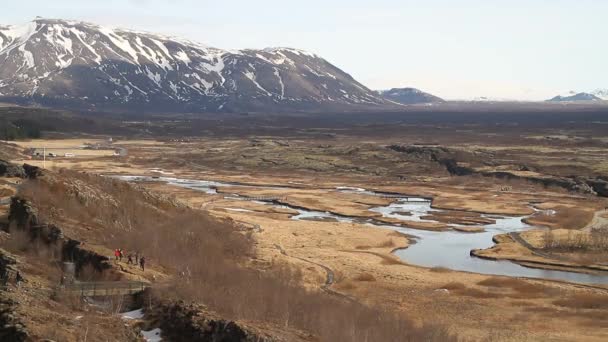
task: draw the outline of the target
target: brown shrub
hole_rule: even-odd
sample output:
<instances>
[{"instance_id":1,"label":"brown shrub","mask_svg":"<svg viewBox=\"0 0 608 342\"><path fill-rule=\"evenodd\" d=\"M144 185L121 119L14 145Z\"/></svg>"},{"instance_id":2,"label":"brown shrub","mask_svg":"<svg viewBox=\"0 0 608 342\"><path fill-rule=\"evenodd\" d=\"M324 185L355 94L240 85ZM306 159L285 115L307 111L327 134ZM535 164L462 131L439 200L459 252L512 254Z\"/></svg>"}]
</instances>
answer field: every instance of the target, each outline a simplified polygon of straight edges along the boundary
<instances>
[{"instance_id":1,"label":"brown shrub","mask_svg":"<svg viewBox=\"0 0 608 342\"><path fill-rule=\"evenodd\" d=\"M552 252L567 252L590 253L599 254L598 257L608 254L608 231L604 229L595 229L590 232L578 231L569 230L567 236L559 236L554 232L550 231L546 231L543 238L543 249Z\"/></svg>"},{"instance_id":2,"label":"brown shrub","mask_svg":"<svg viewBox=\"0 0 608 342\"><path fill-rule=\"evenodd\" d=\"M367 245L358 245L360 246L356 246L355 249L360 250L368 250L372 248L371 246Z\"/></svg>"},{"instance_id":3,"label":"brown shrub","mask_svg":"<svg viewBox=\"0 0 608 342\"><path fill-rule=\"evenodd\" d=\"M566 307L576 309L595 309L608 310L608 295L604 295L588 293L583 293L579 294L573 295L567 298L559 299L552 303L559 306Z\"/></svg>"},{"instance_id":4,"label":"brown shrub","mask_svg":"<svg viewBox=\"0 0 608 342\"><path fill-rule=\"evenodd\" d=\"M384 241L377 246L379 248L388 248L395 247L395 244L393 240L391 239L387 239L389 240Z\"/></svg>"},{"instance_id":5,"label":"brown shrub","mask_svg":"<svg viewBox=\"0 0 608 342\"><path fill-rule=\"evenodd\" d=\"M558 223L560 227L563 227L569 229L582 229L593 219L594 213L592 210L585 210L580 208L572 207L566 207L562 206L556 208L556 213L549 218L550 221Z\"/></svg>"},{"instance_id":6,"label":"brown shrub","mask_svg":"<svg viewBox=\"0 0 608 342\"><path fill-rule=\"evenodd\" d=\"M508 288L516 293L508 293L502 295L514 298L536 298L544 294L552 292L553 291L549 288L540 284L535 284L521 279L506 277L491 277L477 283L478 285L496 288Z\"/></svg>"},{"instance_id":7,"label":"brown shrub","mask_svg":"<svg viewBox=\"0 0 608 342\"><path fill-rule=\"evenodd\" d=\"M388 257L384 258L383 258L381 262L382 265L403 265L404 263L400 260L396 258Z\"/></svg>"},{"instance_id":8,"label":"brown shrub","mask_svg":"<svg viewBox=\"0 0 608 342\"><path fill-rule=\"evenodd\" d=\"M466 288L467 287L463 284L458 282L450 282L441 287L441 288L446 289L451 291L458 290L462 290Z\"/></svg>"},{"instance_id":9,"label":"brown shrub","mask_svg":"<svg viewBox=\"0 0 608 342\"><path fill-rule=\"evenodd\" d=\"M437 266L430 268L431 273L432 272L439 273L448 273L453 271L449 269L444 267L438 266Z\"/></svg>"},{"instance_id":10,"label":"brown shrub","mask_svg":"<svg viewBox=\"0 0 608 342\"><path fill-rule=\"evenodd\" d=\"M356 288L356 286L353 282L349 280L344 280L346 281L342 281L337 284L340 289L343 290L352 290Z\"/></svg>"},{"instance_id":11,"label":"brown shrub","mask_svg":"<svg viewBox=\"0 0 608 342\"><path fill-rule=\"evenodd\" d=\"M353 279L357 281L370 282L376 281L375 277L371 274L367 273L362 273L353 278Z\"/></svg>"},{"instance_id":12,"label":"brown shrub","mask_svg":"<svg viewBox=\"0 0 608 342\"><path fill-rule=\"evenodd\" d=\"M457 282L449 282L440 288L446 289L453 293L465 296L479 298L497 298L498 294L485 292L478 289L472 288L467 288L464 284Z\"/></svg>"}]
</instances>

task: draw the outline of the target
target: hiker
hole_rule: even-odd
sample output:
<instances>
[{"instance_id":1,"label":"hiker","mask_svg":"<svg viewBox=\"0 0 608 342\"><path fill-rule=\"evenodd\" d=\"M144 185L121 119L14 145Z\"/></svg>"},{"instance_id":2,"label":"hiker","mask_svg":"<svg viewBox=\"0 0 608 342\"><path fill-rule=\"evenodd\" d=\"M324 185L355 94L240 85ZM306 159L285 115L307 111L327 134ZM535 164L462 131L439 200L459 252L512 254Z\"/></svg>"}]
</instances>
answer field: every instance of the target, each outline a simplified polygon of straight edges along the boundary
<instances>
[{"instance_id":1,"label":"hiker","mask_svg":"<svg viewBox=\"0 0 608 342\"><path fill-rule=\"evenodd\" d=\"M127 257L127 263L128 265L133 264L133 253L129 253Z\"/></svg>"},{"instance_id":2,"label":"hiker","mask_svg":"<svg viewBox=\"0 0 608 342\"><path fill-rule=\"evenodd\" d=\"M122 249L119 249L119 260L122 261L123 255L124 257L123 251Z\"/></svg>"},{"instance_id":3,"label":"hiker","mask_svg":"<svg viewBox=\"0 0 608 342\"><path fill-rule=\"evenodd\" d=\"M115 259L116 260L118 260L120 256L120 251L119 249L115 249L114 253Z\"/></svg>"},{"instance_id":4,"label":"hiker","mask_svg":"<svg viewBox=\"0 0 608 342\"><path fill-rule=\"evenodd\" d=\"M145 271L145 257L143 256L141 256L139 260L140 268L141 266L142 271Z\"/></svg>"},{"instance_id":5,"label":"hiker","mask_svg":"<svg viewBox=\"0 0 608 342\"><path fill-rule=\"evenodd\" d=\"M17 271L15 279L16 283L16 286L19 288L22 281L24 281L24 279L19 271Z\"/></svg>"}]
</instances>

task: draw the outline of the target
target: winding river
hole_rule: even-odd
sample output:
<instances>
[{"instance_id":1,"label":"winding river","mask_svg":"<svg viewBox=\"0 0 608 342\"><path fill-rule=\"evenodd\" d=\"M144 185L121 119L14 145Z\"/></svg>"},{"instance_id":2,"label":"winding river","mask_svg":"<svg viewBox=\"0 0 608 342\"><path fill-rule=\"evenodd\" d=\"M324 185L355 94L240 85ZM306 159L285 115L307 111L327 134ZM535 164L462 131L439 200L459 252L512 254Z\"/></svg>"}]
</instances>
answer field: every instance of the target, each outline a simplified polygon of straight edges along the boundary
<instances>
[{"instance_id":1,"label":"winding river","mask_svg":"<svg viewBox=\"0 0 608 342\"><path fill-rule=\"evenodd\" d=\"M474 249L484 249L494 246L492 239L494 235L528 230L534 227L523 222L524 216L490 216L497 222L493 224L479 225L486 231L475 233L467 233L456 231L428 231L387 224L376 220L336 215L331 213L296 208L270 201L255 201L262 204L297 210L298 214L291 216L292 220L330 220L340 222L354 222L372 225L379 228L393 230L415 237L416 242L407 248L395 251L395 255L410 264L428 267L442 267L454 270L485 274L535 278L542 278L589 284L608 284L608 274L604 275L539 269L526 267L509 261L494 261L471 256L470 251ZM421 198L403 196L395 198L394 202L387 206L376 207L369 209L386 217L421 222L436 222L422 218L434 211L442 211L431 207L431 202ZM114 176L120 179L132 182L149 181L158 181L211 194L217 194L216 187L247 186L258 188L275 189L284 188L279 186L262 186L199 180L191 180L167 177ZM339 187L335 191L356 193L374 196L383 194L359 188ZM225 209L231 211L248 211L247 209L231 207ZM240 197L234 193L235 199ZM410 215L403 215L406 211Z\"/></svg>"}]
</instances>

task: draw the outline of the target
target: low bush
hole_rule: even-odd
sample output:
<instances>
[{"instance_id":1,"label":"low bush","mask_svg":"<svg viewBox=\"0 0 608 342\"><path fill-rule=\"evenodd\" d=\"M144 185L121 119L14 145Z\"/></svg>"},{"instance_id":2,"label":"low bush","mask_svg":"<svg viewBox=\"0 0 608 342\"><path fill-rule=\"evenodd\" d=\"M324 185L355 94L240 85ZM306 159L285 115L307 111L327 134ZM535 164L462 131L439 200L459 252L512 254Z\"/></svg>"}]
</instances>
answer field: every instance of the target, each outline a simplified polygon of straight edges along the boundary
<instances>
[{"instance_id":1,"label":"low bush","mask_svg":"<svg viewBox=\"0 0 608 342\"><path fill-rule=\"evenodd\" d=\"M552 303L558 306L576 309L589 309L608 310L608 295L604 295L589 293L584 293L580 294L573 295L567 298L559 299Z\"/></svg>"},{"instance_id":2,"label":"low bush","mask_svg":"<svg viewBox=\"0 0 608 342\"><path fill-rule=\"evenodd\" d=\"M363 273L361 274L360 274L355 277L354 276L354 280L364 282L371 282L376 281L376 278L372 275L368 273Z\"/></svg>"}]
</instances>

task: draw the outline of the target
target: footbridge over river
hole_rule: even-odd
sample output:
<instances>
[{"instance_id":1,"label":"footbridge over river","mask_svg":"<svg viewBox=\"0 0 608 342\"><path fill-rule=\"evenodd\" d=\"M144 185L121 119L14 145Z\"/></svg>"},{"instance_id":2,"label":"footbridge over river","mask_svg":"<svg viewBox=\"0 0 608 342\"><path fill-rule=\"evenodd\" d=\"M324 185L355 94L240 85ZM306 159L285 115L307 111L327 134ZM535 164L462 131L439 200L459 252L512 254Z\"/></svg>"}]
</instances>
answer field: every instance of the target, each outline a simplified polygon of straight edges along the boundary
<instances>
[{"instance_id":1,"label":"footbridge over river","mask_svg":"<svg viewBox=\"0 0 608 342\"><path fill-rule=\"evenodd\" d=\"M149 283L137 281L98 281L96 282L75 282L71 284L63 286L60 290L67 294L72 296L95 297L115 296L122 295L131 295L143 291L151 285Z\"/></svg>"}]
</instances>

